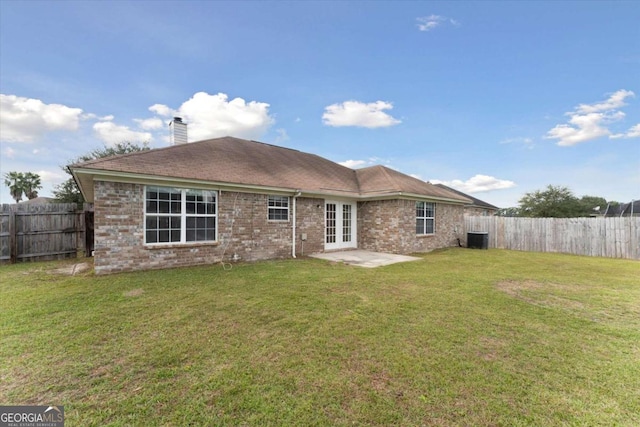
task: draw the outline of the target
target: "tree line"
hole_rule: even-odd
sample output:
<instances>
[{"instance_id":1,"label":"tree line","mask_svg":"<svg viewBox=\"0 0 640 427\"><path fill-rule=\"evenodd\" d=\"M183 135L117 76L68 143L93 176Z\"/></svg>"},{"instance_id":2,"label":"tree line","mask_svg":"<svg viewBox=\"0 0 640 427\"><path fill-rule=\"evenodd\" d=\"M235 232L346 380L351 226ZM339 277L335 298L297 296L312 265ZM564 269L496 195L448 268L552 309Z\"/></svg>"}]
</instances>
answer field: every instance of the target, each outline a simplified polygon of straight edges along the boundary
<instances>
[{"instance_id":1,"label":"tree line","mask_svg":"<svg viewBox=\"0 0 640 427\"><path fill-rule=\"evenodd\" d=\"M620 203L613 201L607 202L606 198L595 196L588 196L576 197L568 187L549 185L544 189L527 193L520 199L518 207L512 207L499 210L497 215L501 216L522 217L555 217L560 218L583 217L587 217L604 213L605 209L609 204L616 205Z\"/></svg>"},{"instance_id":2,"label":"tree line","mask_svg":"<svg viewBox=\"0 0 640 427\"><path fill-rule=\"evenodd\" d=\"M147 142L140 145L126 141L118 143L111 147L107 146L95 149L90 152L71 160L68 165L62 166L63 171L69 175L69 178L55 188L53 192L55 201L63 203L77 203L80 207L85 201L70 171L69 165L107 157L141 151L145 151L150 149Z\"/></svg>"}]
</instances>

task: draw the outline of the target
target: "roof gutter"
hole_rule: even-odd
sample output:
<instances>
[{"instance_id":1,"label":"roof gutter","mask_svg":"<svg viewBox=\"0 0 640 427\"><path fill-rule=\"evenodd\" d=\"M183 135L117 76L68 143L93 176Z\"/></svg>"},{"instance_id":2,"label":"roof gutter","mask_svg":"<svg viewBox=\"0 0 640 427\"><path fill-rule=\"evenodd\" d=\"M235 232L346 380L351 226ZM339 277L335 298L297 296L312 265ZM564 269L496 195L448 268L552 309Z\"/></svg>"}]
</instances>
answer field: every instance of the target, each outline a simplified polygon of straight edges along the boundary
<instances>
[{"instance_id":1,"label":"roof gutter","mask_svg":"<svg viewBox=\"0 0 640 427\"><path fill-rule=\"evenodd\" d=\"M464 199L454 199L445 197L437 196L430 196L413 193L406 193L398 191L398 192L383 194L359 196L356 200L374 200L393 199L400 198L418 200L430 200L450 203L455 204L460 204L465 205L471 203L471 200L466 198Z\"/></svg>"},{"instance_id":2,"label":"roof gutter","mask_svg":"<svg viewBox=\"0 0 640 427\"><path fill-rule=\"evenodd\" d=\"M301 194L301 190L296 190L292 198L292 256L295 260L296 256L296 219L297 221L296 213L296 209L297 205L296 200Z\"/></svg>"}]
</instances>

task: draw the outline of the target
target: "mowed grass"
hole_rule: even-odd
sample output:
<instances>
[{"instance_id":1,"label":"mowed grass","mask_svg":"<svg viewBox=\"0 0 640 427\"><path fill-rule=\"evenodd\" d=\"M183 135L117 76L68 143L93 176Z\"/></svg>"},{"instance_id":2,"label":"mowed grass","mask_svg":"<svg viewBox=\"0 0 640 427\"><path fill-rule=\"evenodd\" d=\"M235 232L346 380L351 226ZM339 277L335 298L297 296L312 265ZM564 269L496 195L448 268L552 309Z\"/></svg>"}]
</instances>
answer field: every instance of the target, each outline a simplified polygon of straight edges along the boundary
<instances>
[{"instance_id":1,"label":"mowed grass","mask_svg":"<svg viewBox=\"0 0 640 427\"><path fill-rule=\"evenodd\" d=\"M491 250L450 249L423 255L420 261L367 269L309 259L241 264L226 272L220 265L106 276L83 275L69 276L55 271L71 262L21 264L0 267L0 405L49 404L64 405L67 426L218 425L222 426L481 425L597 425L640 426L640 263L635 261Z\"/></svg>"}]
</instances>

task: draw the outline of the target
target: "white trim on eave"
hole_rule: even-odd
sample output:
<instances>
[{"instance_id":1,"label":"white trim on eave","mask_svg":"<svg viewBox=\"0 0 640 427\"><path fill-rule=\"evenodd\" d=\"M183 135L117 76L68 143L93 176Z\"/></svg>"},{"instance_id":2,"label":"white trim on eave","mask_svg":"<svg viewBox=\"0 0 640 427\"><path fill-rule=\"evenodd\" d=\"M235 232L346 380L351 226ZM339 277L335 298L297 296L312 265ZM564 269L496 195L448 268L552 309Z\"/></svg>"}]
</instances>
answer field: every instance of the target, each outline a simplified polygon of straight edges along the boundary
<instances>
[{"instance_id":1,"label":"white trim on eave","mask_svg":"<svg viewBox=\"0 0 640 427\"><path fill-rule=\"evenodd\" d=\"M296 189L287 188L218 182L214 182L194 179L190 179L139 174L124 172L119 172L77 168L72 170L74 177L78 174L76 182L81 180L80 176L84 176L90 179L92 183L97 180L102 180L112 182L129 183L149 185L158 185L178 187L187 187L195 189L213 189L225 191L252 192L270 193L277 194L290 193ZM87 201L93 201L93 197L88 197L83 190L84 186L80 186L83 195ZM91 185L91 196L93 196L93 185Z\"/></svg>"},{"instance_id":2,"label":"white trim on eave","mask_svg":"<svg viewBox=\"0 0 640 427\"><path fill-rule=\"evenodd\" d=\"M196 189L212 189L224 191L233 191L249 193L254 192L270 194L287 194L298 191L302 197L328 198L339 198L360 201L387 200L400 198L404 199L443 202L448 203L466 205L471 201L462 200L436 196L430 196L412 193L390 192L385 194L365 195L345 191L335 190L318 191L300 190L296 188L291 188L209 181L185 178L167 177L133 173L84 168L71 168L72 174L86 201L93 202L94 197L93 182L99 180L114 182L181 187L185 186Z\"/></svg>"}]
</instances>

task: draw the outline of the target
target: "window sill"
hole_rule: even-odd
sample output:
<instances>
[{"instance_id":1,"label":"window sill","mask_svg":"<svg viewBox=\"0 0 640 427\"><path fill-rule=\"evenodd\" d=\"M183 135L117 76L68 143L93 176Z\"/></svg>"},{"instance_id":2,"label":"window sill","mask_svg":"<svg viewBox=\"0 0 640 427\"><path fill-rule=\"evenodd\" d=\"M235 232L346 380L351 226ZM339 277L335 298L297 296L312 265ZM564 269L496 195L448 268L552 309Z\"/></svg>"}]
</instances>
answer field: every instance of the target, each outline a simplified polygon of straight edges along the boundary
<instances>
[{"instance_id":1,"label":"window sill","mask_svg":"<svg viewBox=\"0 0 640 427\"><path fill-rule=\"evenodd\" d=\"M416 238L427 238L435 236L435 233L431 233L433 234L418 234L417 233Z\"/></svg>"},{"instance_id":2,"label":"window sill","mask_svg":"<svg viewBox=\"0 0 640 427\"><path fill-rule=\"evenodd\" d=\"M216 241L214 242L199 242L177 243L173 243L151 244L145 244L143 245L145 249L153 250L160 249L158 250L166 249L189 248L208 246L216 246L220 245L220 242Z\"/></svg>"}]
</instances>

